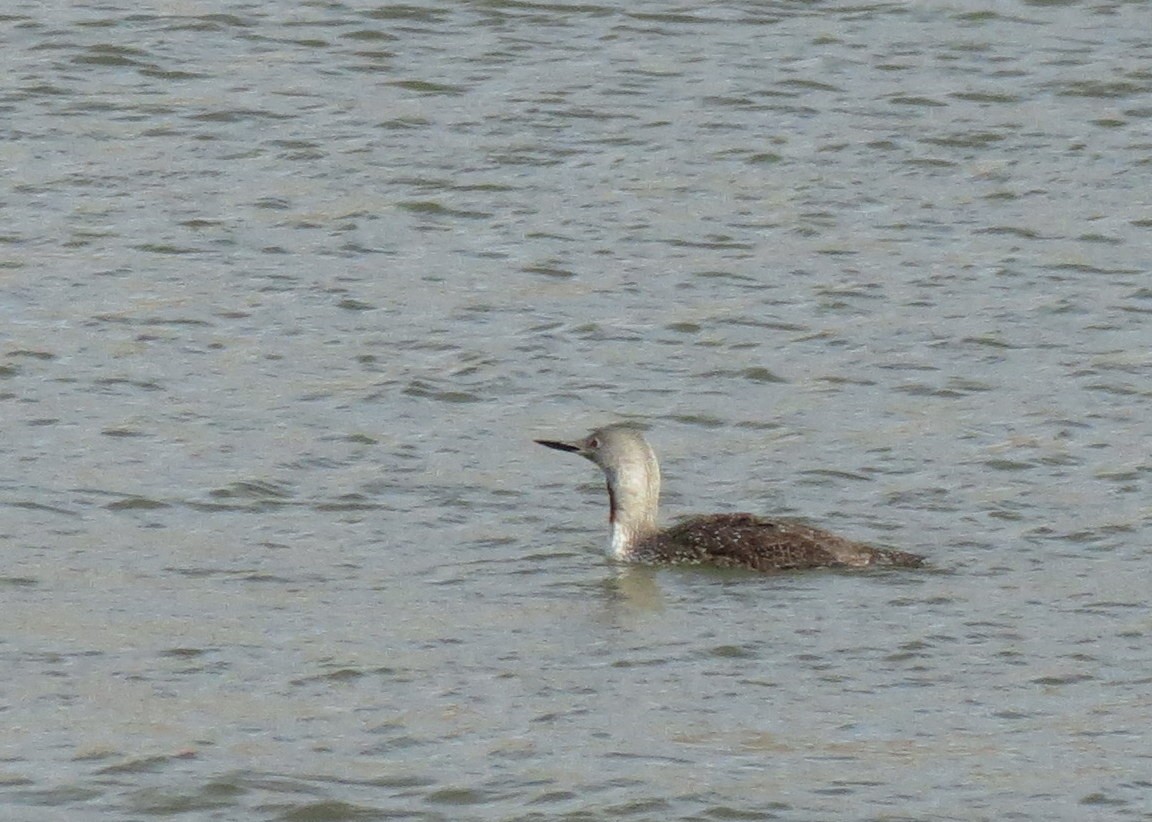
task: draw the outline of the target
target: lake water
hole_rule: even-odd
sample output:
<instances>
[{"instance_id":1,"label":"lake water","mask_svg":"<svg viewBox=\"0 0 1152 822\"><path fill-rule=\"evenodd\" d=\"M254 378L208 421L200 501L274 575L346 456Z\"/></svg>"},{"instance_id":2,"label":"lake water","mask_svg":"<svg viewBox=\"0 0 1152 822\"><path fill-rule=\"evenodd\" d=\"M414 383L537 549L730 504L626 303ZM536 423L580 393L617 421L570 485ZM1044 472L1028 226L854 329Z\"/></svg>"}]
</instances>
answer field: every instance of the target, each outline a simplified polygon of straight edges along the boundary
<instances>
[{"instance_id":1,"label":"lake water","mask_svg":"<svg viewBox=\"0 0 1152 822\"><path fill-rule=\"evenodd\" d=\"M1152 819L1152 457L1152 3L1114 0L561 4L499 0L363 6L339 2L111 3L14 4L3 14L0 273L0 539L6 560L0 576L0 816L17 820L805 820ZM744 510L804 517L845 535L928 555L929 570L766 575L620 567L605 560L607 498L594 466L532 444L624 418L646 424L665 473L665 514Z\"/></svg>"}]
</instances>

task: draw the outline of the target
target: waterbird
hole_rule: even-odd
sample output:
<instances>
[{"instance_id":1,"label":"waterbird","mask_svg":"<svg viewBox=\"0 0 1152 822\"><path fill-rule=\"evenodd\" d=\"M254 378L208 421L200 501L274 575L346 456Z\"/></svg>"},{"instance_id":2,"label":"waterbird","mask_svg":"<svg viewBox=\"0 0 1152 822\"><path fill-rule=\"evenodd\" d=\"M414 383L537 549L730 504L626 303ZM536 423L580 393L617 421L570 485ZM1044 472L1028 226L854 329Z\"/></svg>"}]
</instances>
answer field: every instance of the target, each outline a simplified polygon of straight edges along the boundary
<instances>
[{"instance_id":1,"label":"waterbird","mask_svg":"<svg viewBox=\"0 0 1152 822\"><path fill-rule=\"evenodd\" d=\"M535 440L540 446L580 455L599 466L605 475L610 505L609 521L611 530L609 554L618 561L651 564L700 565L767 571L831 567L921 566L925 559L920 555L870 546L791 519L765 518L746 513L714 514L690 517L666 529L658 528L657 519L661 476L656 454L640 431L624 423L602 427L575 441Z\"/></svg>"}]
</instances>

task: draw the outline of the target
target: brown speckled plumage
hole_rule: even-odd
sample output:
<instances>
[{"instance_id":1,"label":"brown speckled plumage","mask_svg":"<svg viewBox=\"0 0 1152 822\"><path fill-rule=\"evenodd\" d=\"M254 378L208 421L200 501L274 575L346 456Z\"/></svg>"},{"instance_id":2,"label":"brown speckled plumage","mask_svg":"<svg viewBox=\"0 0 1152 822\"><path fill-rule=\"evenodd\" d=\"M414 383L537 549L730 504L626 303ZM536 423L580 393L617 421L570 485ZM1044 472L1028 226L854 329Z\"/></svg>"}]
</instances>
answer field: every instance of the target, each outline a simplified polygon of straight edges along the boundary
<instances>
[{"instance_id":1,"label":"brown speckled plumage","mask_svg":"<svg viewBox=\"0 0 1152 822\"><path fill-rule=\"evenodd\" d=\"M904 552L874 548L792 520L769 519L745 513L707 515L690 518L638 541L633 549L638 561L679 564L708 564L724 567L743 567L761 571L843 566L861 567L878 565L917 566L923 563L922 557Z\"/></svg>"},{"instance_id":2,"label":"brown speckled plumage","mask_svg":"<svg viewBox=\"0 0 1152 822\"><path fill-rule=\"evenodd\" d=\"M747 513L706 515L690 518L662 530L655 525L661 476L654 452L639 431L625 426L611 426L597 430L577 442L537 440L541 445L581 455L600 466L606 477L610 501L611 553L618 560L644 563L707 565L765 571L827 567L920 566L924 557L899 551L877 548L792 520L763 518Z\"/></svg>"}]
</instances>

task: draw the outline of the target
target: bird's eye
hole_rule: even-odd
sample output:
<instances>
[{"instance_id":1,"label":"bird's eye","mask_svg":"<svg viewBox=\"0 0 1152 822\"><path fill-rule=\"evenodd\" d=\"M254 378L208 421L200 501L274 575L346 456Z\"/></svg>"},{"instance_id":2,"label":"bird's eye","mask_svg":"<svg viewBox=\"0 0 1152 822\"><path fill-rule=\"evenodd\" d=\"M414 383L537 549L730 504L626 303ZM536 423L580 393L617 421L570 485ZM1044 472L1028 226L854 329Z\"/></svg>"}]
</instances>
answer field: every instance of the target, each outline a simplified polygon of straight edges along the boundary
<instances>
[{"instance_id":1,"label":"bird's eye","mask_svg":"<svg viewBox=\"0 0 1152 822\"><path fill-rule=\"evenodd\" d=\"M600 442L598 438L593 437L588 440L588 444L589 448L594 449L598 449L600 446Z\"/></svg>"}]
</instances>

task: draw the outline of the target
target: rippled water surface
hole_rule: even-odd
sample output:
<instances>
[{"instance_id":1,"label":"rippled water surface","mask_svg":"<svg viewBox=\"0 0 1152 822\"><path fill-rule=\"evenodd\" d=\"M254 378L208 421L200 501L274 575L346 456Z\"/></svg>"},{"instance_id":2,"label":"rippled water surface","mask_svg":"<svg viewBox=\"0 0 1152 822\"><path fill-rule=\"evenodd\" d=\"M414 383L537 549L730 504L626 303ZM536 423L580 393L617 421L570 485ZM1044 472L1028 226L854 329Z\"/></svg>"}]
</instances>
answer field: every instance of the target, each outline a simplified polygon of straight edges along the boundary
<instances>
[{"instance_id":1,"label":"rippled water surface","mask_svg":"<svg viewBox=\"0 0 1152 822\"><path fill-rule=\"evenodd\" d=\"M508 1L394 4L282 3L9 4L1 26L0 353L0 619L0 802L11 819L509 820L1152 819L1152 612L1152 459L1152 6L1143 0L554 4ZM531 444L617 419L643 421L664 463L666 516L709 509L779 512L931 557L927 571L758 575L616 567L604 560L606 496L593 466Z\"/></svg>"}]
</instances>

